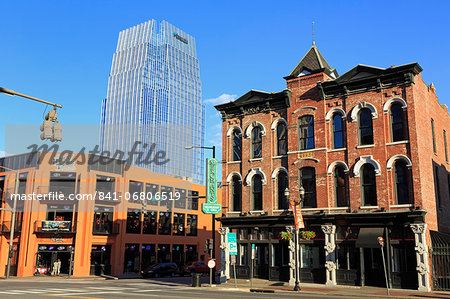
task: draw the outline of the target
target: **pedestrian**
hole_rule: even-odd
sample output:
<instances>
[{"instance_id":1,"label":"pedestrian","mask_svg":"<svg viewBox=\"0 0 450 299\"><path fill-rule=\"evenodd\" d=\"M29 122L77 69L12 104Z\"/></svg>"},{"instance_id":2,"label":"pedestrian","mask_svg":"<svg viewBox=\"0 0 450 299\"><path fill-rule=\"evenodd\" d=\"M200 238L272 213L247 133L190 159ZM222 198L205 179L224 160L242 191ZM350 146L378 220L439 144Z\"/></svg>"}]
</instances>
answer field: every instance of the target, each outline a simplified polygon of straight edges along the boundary
<instances>
[{"instance_id":1,"label":"pedestrian","mask_svg":"<svg viewBox=\"0 0 450 299\"><path fill-rule=\"evenodd\" d=\"M52 270L51 275L54 276L56 275L58 266L58 262L56 261L54 261Z\"/></svg>"},{"instance_id":2,"label":"pedestrian","mask_svg":"<svg viewBox=\"0 0 450 299\"><path fill-rule=\"evenodd\" d=\"M61 261L59 258L57 261L57 275L59 276L60 275L61 265Z\"/></svg>"}]
</instances>

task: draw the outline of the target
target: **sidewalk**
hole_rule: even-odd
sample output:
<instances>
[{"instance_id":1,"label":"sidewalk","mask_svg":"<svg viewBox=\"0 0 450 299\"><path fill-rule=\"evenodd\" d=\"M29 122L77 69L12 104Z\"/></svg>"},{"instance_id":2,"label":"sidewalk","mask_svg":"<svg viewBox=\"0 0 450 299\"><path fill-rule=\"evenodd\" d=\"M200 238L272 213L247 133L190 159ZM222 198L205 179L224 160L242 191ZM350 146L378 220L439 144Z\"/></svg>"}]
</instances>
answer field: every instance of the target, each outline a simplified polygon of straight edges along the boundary
<instances>
[{"instance_id":1,"label":"sidewalk","mask_svg":"<svg viewBox=\"0 0 450 299\"><path fill-rule=\"evenodd\" d=\"M328 287L322 284L300 283L301 293L322 294L327 294L335 296L344 296L348 298L355 296L364 296L387 297L386 289L382 288L372 287L342 286ZM248 291L260 292L264 291L269 292L293 292L293 287L284 282L276 282L259 279L253 279L253 285L250 289L250 280L244 279L237 279L237 288L241 291ZM390 297L403 298L450 298L450 292L440 291L425 293L413 290L395 289L390 289ZM234 279L230 279L224 284L217 285L217 289L230 290L235 289Z\"/></svg>"}]
</instances>

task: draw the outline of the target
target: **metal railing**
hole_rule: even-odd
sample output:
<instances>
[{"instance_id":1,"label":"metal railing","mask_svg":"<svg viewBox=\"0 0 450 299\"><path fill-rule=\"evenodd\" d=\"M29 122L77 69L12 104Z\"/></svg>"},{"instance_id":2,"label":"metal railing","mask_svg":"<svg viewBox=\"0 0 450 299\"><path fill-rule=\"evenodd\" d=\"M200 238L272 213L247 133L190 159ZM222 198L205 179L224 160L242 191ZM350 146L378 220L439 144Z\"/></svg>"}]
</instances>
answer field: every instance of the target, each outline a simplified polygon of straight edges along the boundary
<instances>
[{"instance_id":1,"label":"metal railing","mask_svg":"<svg viewBox=\"0 0 450 299\"><path fill-rule=\"evenodd\" d=\"M441 290L450 291L450 245L441 245L433 246L431 251L432 259L432 270L433 290Z\"/></svg>"}]
</instances>

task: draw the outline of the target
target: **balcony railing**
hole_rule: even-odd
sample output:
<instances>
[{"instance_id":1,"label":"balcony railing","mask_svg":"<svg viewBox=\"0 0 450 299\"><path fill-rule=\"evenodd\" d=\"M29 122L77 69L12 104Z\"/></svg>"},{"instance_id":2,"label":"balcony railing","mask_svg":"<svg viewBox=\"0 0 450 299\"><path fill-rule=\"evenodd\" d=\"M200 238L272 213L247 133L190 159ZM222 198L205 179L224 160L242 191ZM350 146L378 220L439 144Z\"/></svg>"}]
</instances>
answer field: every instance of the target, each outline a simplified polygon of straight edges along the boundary
<instances>
[{"instance_id":1,"label":"balcony railing","mask_svg":"<svg viewBox=\"0 0 450 299\"><path fill-rule=\"evenodd\" d=\"M74 233L76 232L75 225L73 225L72 221L59 221L43 220L39 220L35 222L35 227L34 231L37 233Z\"/></svg>"},{"instance_id":2,"label":"balcony railing","mask_svg":"<svg viewBox=\"0 0 450 299\"><path fill-rule=\"evenodd\" d=\"M1 223L1 232L4 233L10 233L11 229L11 221L5 221ZM16 233L20 233L22 228L22 224L21 222L17 222L15 223L14 232Z\"/></svg>"},{"instance_id":3,"label":"balcony railing","mask_svg":"<svg viewBox=\"0 0 450 299\"><path fill-rule=\"evenodd\" d=\"M119 223L106 223L101 225L95 224L94 223L93 230L93 234L96 235L104 235L119 234L119 228L120 230Z\"/></svg>"}]
</instances>

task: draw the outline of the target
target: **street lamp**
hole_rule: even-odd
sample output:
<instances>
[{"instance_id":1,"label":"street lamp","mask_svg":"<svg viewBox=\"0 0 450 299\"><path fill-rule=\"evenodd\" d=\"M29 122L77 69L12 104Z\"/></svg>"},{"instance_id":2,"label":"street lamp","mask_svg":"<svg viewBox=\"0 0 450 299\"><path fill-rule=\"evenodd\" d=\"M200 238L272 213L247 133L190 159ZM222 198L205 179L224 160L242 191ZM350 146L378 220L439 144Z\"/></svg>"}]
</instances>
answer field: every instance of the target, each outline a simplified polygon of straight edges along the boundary
<instances>
[{"instance_id":1,"label":"street lamp","mask_svg":"<svg viewBox=\"0 0 450 299\"><path fill-rule=\"evenodd\" d=\"M13 253L13 242L15 230L15 226L16 210L17 199L16 197L19 192L19 170L15 170L2 166L0 166L0 168L2 168L9 171L15 171L16 173L15 188L14 193L14 200L12 209L3 208L1 209L0 210L11 211L12 214L11 219L10 234L10 238L7 263L6 279L9 279L10 274L11 260Z\"/></svg>"},{"instance_id":2,"label":"street lamp","mask_svg":"<svg viewBox=\"0 0 450 299\"><path fill-rule=\"evenodd\" d=\"M300 291L299 278L299 228L295 227L294 229L295 235L295 252L294 256L295 262L295 285L293 290L296 291ZM301 204L304 200L305 193L305 189L301 186L300 185L299 192L299 199L297 200L293 200L294 205L293 207L293 211L295 214L296 206ZM287 200L289 201L290 190L287 187L284 191L284 194Z\"/></svg>"},{"instance_id":3,"label":"street lamp","mask_svg":"<svg viewBox=\"0 0 450 299\"><path fill-rule=\"evenodd\" d=\"M215 214L212 214L212 247L213 245L212 252L212 259L215 259ZM196 148L204 149L208 149L212 150L212 158L216 159L215 158L215 146L210 147L204 146L189 146L184 148L187 150L188 150ZM212 280L214 284L215 282L215 268L214 266Z\"/></svg>"}]
</instances>

